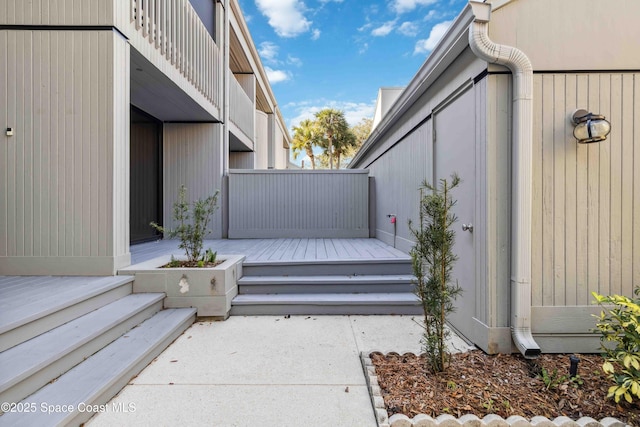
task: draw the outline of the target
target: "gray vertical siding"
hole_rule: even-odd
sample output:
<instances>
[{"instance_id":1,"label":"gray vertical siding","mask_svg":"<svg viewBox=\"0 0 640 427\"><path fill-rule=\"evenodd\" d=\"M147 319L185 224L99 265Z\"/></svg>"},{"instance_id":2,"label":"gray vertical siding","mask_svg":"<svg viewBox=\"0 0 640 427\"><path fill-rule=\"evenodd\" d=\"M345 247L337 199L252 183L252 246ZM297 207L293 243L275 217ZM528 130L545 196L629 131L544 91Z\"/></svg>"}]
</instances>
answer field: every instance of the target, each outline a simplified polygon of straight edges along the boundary
<instances>
[{"instance_id":1,"label":"gray vertical siding","mask_svg":"<svg viewBox=\"0 0 640 427\"><path fill-rule=\"evenodd\" d=\"M535 76L534 158L533 245L533 305L538 306L586 306L593 300L591 292L632 295L632 285L640 283L640 174L640 73L586 73L582 74L544 74ZM593 144L578 145L572 135L573 127L568 118L576 108L584 108L596 113L604 114L611 123L612 131L606 141Z\"/></svg>"},{"instance_id":2,"label":"gray vertical siding","mask_svg":"<svg viewBox=\"0 0 640 427\"><path fill-rule=\"evenodd\" d=\"M174 228L173 215L173 204L177 199L178 191L181 185L187 187L187 196L189 201L207 197L217 190L222 190L222 170L220 132L220 124L165 124L163 138L163 214L165 227ZM221 206L222 197L219 197L219 209L216 213L210 227L213 232L209 238L220 238L222 234L221 215Z\"/></svg>"},{"instance_id":3,"label":"gray vertical siding","mask_svg":"<svg viewBox=\"0 0 640 427\"><path fill-rule=\"evenodd\" d=\"M229 238L273 238L296 237L331 238L342 237L368 237L368 171L317 171L270 170L266 171L231 171L229 178Z\"/></svg>"},{"instance_id":4,"label":"gray vertical siding","mask_svg":"<svg viewBox=\"0 0 640 427\"><path fill-rule=\"evenodd\" d=\"M79 1L59 0L3 0L0 4L0 23L14 25L36 24L41 25L114 25L114 6L121 10L129 4L121 0L83 0Z\"/></svg>"},{"instance_id":5,"label":"gray vertical siding","mask_svg":"<svg viewBox=\"0 0 640 427\"><path fill-rule=\"evenodd\" d=\"M251 168L260 169L268 169L268 115L262 111L256 110L255 113L255 121L256 125L255 129L256 133L254 148L254 166Z\"/></svg>"},{"instance_id":6,"label":"gray vertical siding","mask_svg":"<svg viewBox=\"0 0 640 427\"><path fill-rule=\"evenodd\" d=\"M229 152L229 165L230 169L254 169L255 157L255 152Z\"/></svg>"},{"instance_id":7,"label":"gray vertical siding","mask_svg":"<svg viewBox=\"0 0 640 427\"><path fill-rule=\"evenodd\" d=\"M478 125L480 149L477 154L482 158L482 166L479 170L480 181L477 190L479 201L481 207L477 210L479 230L474 232L482 245L477 254L480 266L484 266L478 277L484 282L479 298L484 301L484 310L477 313L478 319L490 327L507 327L510 323L511 224L511 165L512 153L511 130L511 108L512 102L511 75L488 75L477 85L478 113Z\"/></svg>"},{"instance_id":8,"label":"gray vertical siding","mask_svg":"<svg viewBox=\"0 0 640 427\"><path fill-rule=\"evenodd\" d=\"M424 180L432 181L433 172L432 151L432 122L429 120L404 139L401 143L394 146L383 156L370 165L370 172L375 181L376 195L376 237L388 244L394 245L394 227L387 215L396 214L396 247L406 252L410 250L413 245L413 241L409 231L408 220L418 221L418 216L420 195L419 187Z\"/></svg>"},{"instance_id":9,"label":"gray vertical siding","mask_svg":"<svg viewBox=\"0 0 640 427\"><path fill-rule=\"evenodd\" d=\"M229 78L229 117L231 122L236 125L241 132L253 143L255 136L255 118L254 109L255 111L254 101L245 91L241 84L236 79L232 74Z\"/></svg>"},{"instance_id":10,"label":"gray vertical siding","mask_svg":"<svg viewBox=\"0 0 640 427\"><path fill-rule=\"evenodd\" d=\"M115 268L128 264L129 166L129 46L122 38L109 31L5 31L0 31L0 72L10 84L0 84L0 116L3 120L3 127L14 127L14 137L1 136L0 163L0 269L5 274L28 272L36 274L41 271L51 274L113 274Z\"/></svg>"}]
</instances>

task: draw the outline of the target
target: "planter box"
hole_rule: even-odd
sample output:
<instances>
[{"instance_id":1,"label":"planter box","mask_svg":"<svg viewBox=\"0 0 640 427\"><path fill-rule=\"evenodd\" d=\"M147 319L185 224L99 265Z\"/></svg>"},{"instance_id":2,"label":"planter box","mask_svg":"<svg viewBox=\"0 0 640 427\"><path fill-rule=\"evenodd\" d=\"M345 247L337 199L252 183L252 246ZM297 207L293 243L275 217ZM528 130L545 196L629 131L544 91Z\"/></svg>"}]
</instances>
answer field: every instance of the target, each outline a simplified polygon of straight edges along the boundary
<instances>
[{"instance_id":1,"label":"planter box","mask_svg":"<svg viewBox=\"0 0 640 427\"><path fill-rule=\"evenodd\" d=\"M231 301L238 293L237 281L242 275L242 262L245 257L241 255L218 255L218 259L224 262L213 268L160 268L171 261L171 255L166 255L119 270L119 275L134 275L133 293L162 292L166 294L164 304L165 308L175 308L192 307L197 308L197 317L212 317L225 320L230 315Z\"/></svg>"}]
</instances>

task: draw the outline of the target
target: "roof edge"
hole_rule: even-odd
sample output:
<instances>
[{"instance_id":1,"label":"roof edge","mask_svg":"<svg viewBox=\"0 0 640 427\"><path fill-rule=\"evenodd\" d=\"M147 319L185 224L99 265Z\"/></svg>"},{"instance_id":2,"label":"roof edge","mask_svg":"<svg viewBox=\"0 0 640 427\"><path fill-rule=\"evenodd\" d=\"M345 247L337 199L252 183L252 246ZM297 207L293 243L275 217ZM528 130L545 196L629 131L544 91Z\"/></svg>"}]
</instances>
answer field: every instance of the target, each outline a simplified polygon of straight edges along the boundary
<instances>
[{"instance_id":1,"label":"roof edge","mask_svg":"<svg viewBox=\"0 0 640 427\"><path fill-rule=\"evenodd\" d=\"M348 168L358 168L370 152L379 145L383 137L396 122L398 117L405 113L428 88L437 80L448 67L468 45L467 30L474 18L470 5L468 3L452 24L441 40L428 57L418 71L382 120L372 132L361 148L349 164Z\"/></svg>"}]
</instances>

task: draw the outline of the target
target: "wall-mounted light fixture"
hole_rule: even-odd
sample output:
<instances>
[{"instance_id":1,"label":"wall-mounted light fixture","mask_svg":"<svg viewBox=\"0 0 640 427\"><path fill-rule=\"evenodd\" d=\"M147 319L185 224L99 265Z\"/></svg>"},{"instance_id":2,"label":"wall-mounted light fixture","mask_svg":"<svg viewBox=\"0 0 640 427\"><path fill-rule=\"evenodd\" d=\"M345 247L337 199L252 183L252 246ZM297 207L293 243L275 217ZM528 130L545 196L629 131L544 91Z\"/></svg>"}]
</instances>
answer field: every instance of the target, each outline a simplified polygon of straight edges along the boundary
<instances>
[{"instance_id":1,"label":"wall-mounted light fixture","mask_svg":"<svg viewBox=\"0 0 640 427\"><path fill-rule=\"evenodd\" d=\"M599 142L605 140L611 129L611 125L605 118L605 116L591 113L583 109L577 109L572 115L572 121L575 127L573 133L574 137L577 139L578 143L588 143Z\"/></svg>"}]
</instances>

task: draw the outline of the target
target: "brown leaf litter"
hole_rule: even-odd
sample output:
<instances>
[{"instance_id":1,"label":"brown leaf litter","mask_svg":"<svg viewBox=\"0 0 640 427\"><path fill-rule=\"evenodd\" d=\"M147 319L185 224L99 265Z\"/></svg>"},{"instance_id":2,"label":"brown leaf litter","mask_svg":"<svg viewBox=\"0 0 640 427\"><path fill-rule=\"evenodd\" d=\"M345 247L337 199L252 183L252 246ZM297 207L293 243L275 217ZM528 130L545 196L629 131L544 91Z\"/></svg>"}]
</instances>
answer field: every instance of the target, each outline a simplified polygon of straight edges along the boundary
<instances>
[{"instance_id":1,"label":"brown leaf litter","mask_svg":"<svg viewBox=\"0 0 640 427\"><path fill-rule=\"evenodd\" d=\"M535 416L544 416L551 420L559 416L566 416L576 420L582 417L589 417L600 420L606 417L613 417L632 425L640 425L640 404L616 403L611 399L606 398L608 388L613 384L601 370L603 359L601 355L579 355L579 379L570 380L569 374L569 354L544 354L534 361L525 360L520 354L506 355L487 355L479 350L452 355L449 367L445 372L436 374L429 372L424 357L409 353L405 355L372 353L371 357L389 416L400 413L412 417L420 413L435 417L442 414L450 414L456 417L471 413L481 418L491 413L507 418L513 415L519 415L529 419ZM543 370L548 374L546 384L542 377Z\"/></svg>"}]
</instances>

